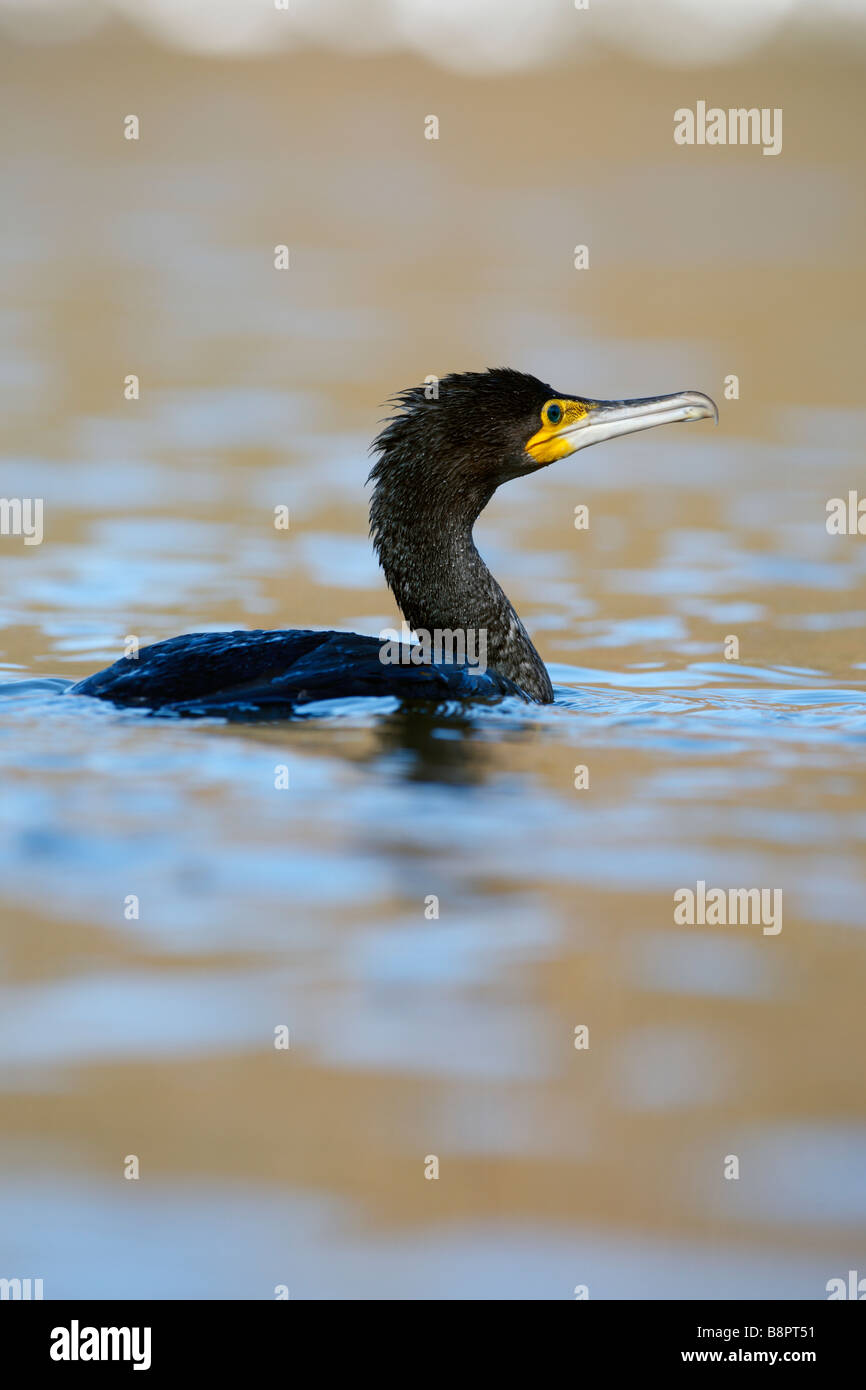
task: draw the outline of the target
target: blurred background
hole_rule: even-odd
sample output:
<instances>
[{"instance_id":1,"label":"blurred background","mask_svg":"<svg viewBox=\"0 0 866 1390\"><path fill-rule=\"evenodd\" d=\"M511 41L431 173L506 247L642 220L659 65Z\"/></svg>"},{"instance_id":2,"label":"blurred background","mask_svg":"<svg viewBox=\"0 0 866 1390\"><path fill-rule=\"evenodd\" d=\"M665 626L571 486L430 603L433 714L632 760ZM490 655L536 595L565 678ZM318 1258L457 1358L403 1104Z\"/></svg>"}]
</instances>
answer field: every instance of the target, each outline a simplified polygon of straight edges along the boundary
<instances>
[{"instance_id":1,"label":"blurred background","mask_svg":"<svg viewBox=\"0 0 866 1390\"><path fill-rule=\"evenodd\" d=\"M44 543L0 536L0 1277L43 1278L45 1297L272 1298L278 1284L300 1298L568 1298L583 1284L593 1297L824 1298L826 1281L866 1267L866 1121L862 1078L866 537L827 535L826 500L862 488L865 6L846 1L593 0L586 11L562 0L290 0L287 12L266 0L0 0L0 126L6 213L0 237L0 496L44 498ZM398 617L367 542L367 449L391 393L431 375L498 365L533 371L562 391L614 399L696 387L720 401L721 427L652 432L589 451L500 491L477 527L477 543L530 629L558 685L556 706L422 715L347 701L293 723L254 728L161 722L62 697L67 683L118 658L124 642L216 627L333 626L375 633ZM784 930L674 926L672 893L701 879L716 886L783 888ZM695 105L783 108L783 151L674 144L674 111ZM273 529L276 505L290 506L291 530ZM573 529L576 505L590 507L590 530ZM740 1181L723 1179L728 1154L740 1157ZM425 1156L439 1156L439 1181L424 1180ZM278 244L290 247L290 270L273 268ZM123 398L128 374L140 377L140 400Z\"/></svg>"}]
</instances>

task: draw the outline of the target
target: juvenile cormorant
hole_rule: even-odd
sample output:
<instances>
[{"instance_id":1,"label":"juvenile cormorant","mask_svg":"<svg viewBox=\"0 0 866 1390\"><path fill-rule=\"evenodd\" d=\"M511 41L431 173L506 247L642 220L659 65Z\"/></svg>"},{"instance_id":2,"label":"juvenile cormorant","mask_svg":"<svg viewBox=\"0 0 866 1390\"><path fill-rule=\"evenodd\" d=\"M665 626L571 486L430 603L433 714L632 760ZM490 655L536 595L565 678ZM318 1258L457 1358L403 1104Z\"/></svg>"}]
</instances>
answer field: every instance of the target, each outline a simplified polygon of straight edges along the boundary
<instances>
[{"instance_id":1,"label":"juvenile cormorant","mask_svg":"<svg viewBox=\"0 0 866 1390\"><path fill-rule=\"evenodd\" d=\"M486 671L448 661L384 664L381 639L344 632L299 630L195 633L160 641L76 684L69 693L99 697L116 705L190 716L217 715L236 719L286 716L299 705L322 699L364 695L428 701L491 699L510 693L541 704L554 700L548 672L509 600L480 557L472 536L473 524L500 484L531 473L594 443L663 424L719 415L710 397L695 391L624 401L595 401L561 392L527 374L506 368L479 373L451 374L440 381L437 393L414 386L393 398L394 413L371 447L378 456L369 478L375 483L370 506L371 536L386 579L410 628L433 644L435 633L462 633L467 643L483 633L486 644Z\"/></svg>"}]
</instances>

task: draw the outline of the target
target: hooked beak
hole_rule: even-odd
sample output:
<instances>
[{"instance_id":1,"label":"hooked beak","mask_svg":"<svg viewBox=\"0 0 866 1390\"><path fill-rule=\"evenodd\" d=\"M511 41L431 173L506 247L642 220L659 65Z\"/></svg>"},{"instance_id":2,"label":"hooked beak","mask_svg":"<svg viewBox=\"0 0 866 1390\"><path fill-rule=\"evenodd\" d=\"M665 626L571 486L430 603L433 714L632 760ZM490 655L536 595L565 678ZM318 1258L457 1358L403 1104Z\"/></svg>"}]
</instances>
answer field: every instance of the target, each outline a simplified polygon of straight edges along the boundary
<instances>
[{"instance_id":1,"label":"hooked beak","mask_svg":"<svg viewBox=\"0 0 866 1390\"><path fill-rule=\"evenodd\" d=\"M562 424L556 427L548 426L537 433L526 445L526 450L539 464L548 463L599 442L661 425L710 417L718 424L718 410L712 399L701 392L689 390L673 394L621 401L586 401L572 398L572 409L565 400Z\"/></svg>"},{"instance_id":2,"label":"hooked beak","mask_svg":"<svg viewBox=\"0 0 866 1390\"><path fill-rule=\"evenodd\" d=\"M718 410L711 398L697 391L686 391L681 393L624 401L595 403L584 417L565 430L562 437L574 440L573 449L582 448L601 441L660 425L712 416L718 424Z\"/></svg>"}]
</instances>

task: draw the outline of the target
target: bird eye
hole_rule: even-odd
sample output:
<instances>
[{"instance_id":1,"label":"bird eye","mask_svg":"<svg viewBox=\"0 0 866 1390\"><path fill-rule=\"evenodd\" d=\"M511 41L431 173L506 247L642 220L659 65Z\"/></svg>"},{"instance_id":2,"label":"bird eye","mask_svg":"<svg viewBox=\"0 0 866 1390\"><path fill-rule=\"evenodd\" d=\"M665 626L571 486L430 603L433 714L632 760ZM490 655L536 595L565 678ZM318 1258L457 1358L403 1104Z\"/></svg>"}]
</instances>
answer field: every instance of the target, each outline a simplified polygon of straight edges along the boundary
<instances>
[{"instance_id":1,"label":"bird eye","mask_svg":"<svg viewBox=\"0 0 866 1390\"><path fill-rule=\"evenodd\" d=\"M548 423L552 425L558 424L562 418L563 411L560 405L556 403L552 403L547 406L546 412Z\"/></svg>"}]
</instances>

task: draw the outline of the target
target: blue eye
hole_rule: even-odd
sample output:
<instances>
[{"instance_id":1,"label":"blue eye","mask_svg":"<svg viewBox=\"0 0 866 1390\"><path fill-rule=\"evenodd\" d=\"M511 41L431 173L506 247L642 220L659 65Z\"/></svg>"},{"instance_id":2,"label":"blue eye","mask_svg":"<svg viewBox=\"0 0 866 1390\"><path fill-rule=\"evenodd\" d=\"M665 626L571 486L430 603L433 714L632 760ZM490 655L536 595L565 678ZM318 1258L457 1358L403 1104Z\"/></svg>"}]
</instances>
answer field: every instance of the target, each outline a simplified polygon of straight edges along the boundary
<instances>
[{"instance_id":1,"label":"blue eye","mask_svg":"<svg viewBox=\"0 0 866 1390\"><path fill-rule=\"evenodd\" d=\"M554 425L560 422L563 413L560 405L554 403L547 406L547 417L548 423Z\"/></svg>"}]
</instances>

